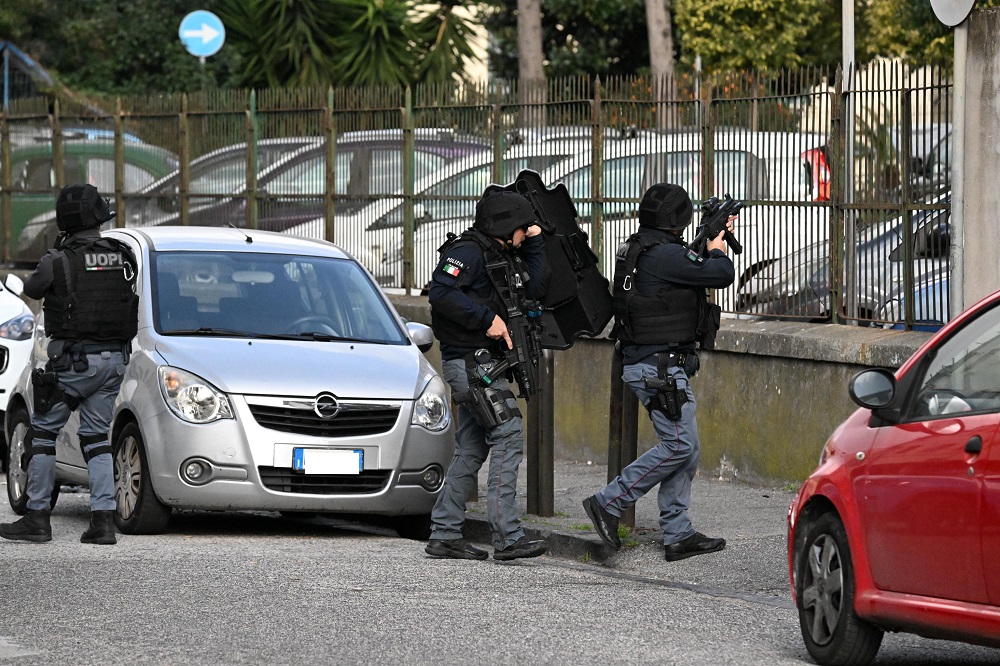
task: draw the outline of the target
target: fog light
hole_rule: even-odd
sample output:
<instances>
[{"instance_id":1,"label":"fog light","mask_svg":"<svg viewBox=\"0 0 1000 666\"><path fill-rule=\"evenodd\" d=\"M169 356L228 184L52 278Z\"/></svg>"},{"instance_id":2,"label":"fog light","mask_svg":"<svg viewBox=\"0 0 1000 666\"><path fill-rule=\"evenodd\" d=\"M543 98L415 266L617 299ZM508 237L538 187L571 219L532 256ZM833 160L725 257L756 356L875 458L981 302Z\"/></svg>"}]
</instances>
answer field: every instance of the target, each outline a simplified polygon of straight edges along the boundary
<instances>
[{"instance_id":1,"label":"fog light","mask_svg":"<svg viewBox=\"0 0 1000 666\"><path fill-rule=\"evenodd\" d=\"M431 491L437 490L440 486L443 480L443 470L439 467L435 465L424 470L421 476L421 484L427 489Z\"/></svg>"},{"instance_id":2,"label":"fog light","mask_svg":"<svg viewBox=\"0 0 1000 666\"><path fill-rule=\"evenodd\" d=\"M207 461L195 459L189 460L182 464L181 469L181 474L184 480L192 484L198 485L206 483L211 479L211 466Z\"/></svg>"}]
</instances>

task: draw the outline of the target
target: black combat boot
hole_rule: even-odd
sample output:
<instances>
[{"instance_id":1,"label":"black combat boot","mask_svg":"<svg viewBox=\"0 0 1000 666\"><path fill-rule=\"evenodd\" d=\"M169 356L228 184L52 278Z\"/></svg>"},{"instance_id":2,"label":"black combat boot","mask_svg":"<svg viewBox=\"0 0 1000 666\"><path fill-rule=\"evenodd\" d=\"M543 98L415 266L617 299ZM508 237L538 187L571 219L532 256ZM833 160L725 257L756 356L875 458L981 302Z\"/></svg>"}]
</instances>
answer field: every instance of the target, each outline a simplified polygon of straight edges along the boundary
<instances>
[{"instance_id":1,"label":"black combat boot","mask_svg":"<svg viewBox=\"0 0 1000 666\"><path fill-rule=\"evenodd\" d=\"M93 511L91 514L91 520L89 528L81 535L81 543L112 545L117 543L115 532L114 515L115 511Z\"/></svg>"},{"instance_id":2,"label":"black combat boot","mask_svg":"<svg viewBox=\"0 0 1000 666\"><path fill-rule=\"evenodd\" d=\"M51 541L50 511L34 510L28 510L24 516L13 523L0 524L0 537L12 540L18 540L41 543Z\"/></svg>"}]
</instances>

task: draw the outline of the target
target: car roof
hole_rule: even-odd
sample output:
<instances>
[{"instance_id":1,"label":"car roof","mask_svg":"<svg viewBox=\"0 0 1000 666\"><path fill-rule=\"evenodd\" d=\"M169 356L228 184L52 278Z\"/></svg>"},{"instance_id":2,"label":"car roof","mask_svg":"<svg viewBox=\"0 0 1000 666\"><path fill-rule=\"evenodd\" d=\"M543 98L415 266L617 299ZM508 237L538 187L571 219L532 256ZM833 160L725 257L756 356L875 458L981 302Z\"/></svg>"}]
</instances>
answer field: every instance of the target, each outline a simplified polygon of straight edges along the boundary
<instances>
[{"instance_id":1,"label":"car roof","mask_svg":"<svg viewBox=\"0 0 1000 666\"><path fill-rule=\"evenodd\" d=\"M349 255L337 246L326 241L310 239L273 232L231 227L164 226L150 227L118 228L104 232L104 235L130 237L150 251L164 252L179 251L194 251L203 252L218 251L278 254L293 254L348 259Z\"/></svg>"},{"instance_id":2,"label":"car roof","mask_svg":"<svg viewBox=\"0 0 1000 666\"><path fill-rule=\"evenodd\" d=\"M589 152L593 142L587 140L560 140L515 145L504 151L501 157L502 160L533 156L567 155L567 160L582 152ZM483 151L458 159L417 181L414 187L414 193L418 194L438 183L467 170L494 163L493 151ZM362 208L351 215L355 220L364 217L372 222L403 204L399 197L403 194L401 189L392 196L380 199Z\"/></svg>"}]
</instances>

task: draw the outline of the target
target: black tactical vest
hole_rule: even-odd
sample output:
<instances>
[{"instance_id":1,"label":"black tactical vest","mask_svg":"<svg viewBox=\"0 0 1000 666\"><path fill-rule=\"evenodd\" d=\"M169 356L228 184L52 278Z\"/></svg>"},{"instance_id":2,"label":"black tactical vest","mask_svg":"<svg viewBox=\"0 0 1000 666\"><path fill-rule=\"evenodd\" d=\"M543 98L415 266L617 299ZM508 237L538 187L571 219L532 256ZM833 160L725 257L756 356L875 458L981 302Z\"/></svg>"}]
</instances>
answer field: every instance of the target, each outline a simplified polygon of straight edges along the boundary
<instances>
[{"instance_id":1,"label":"black tactical vest","mask_svg":"<svg viewBox=\"0 0 1000 666\"><path fill-rule=\"evenodd\" d=\"M465 348L483 348L492 349L497 347L497 342L489 338L484 329L469 329L449 318L441 315L433 307L431 310L432 328L437 338L444 344ZM511 264L512 257L499 249L494 241L474 230L467 230L461 235L450 239L438 249L441 256L454 246L463 243L476 245L483 253L485 264L504 262ZM475 302L485 306L506 321L507 310L503 303L501 296L490 281L491 287L489 294L484 297L466 291L467 296Z\"/></svg>"},{"instance_id":2,"label":"black tactical vest","mask_svg":"<svg viewBox=\"0 0 1000 666\"><path fill-rule=\"evenodd\" d=\"M55 251L59 255L53 263L53 283L43 302L46 332L50 336L58 339L125 341L130 340L137 332L138 296L135 289L137 263L134 256L125 244L110 238L87 238L69 241Z\"/></svg>"},{"instance_id":3,"label":"black tactical vest","mask_svg":"<svg viewBox=\"0 0 1000 666\"><path fill-rule=\"evenodd\" d=\"M644 295L639 293L636 284L637 265L640 256L651 248L665 241L640 238L638 234L634 234L617 249L613 288L615 323L613 335L625 345L647 345L654 344L687 345L699 338L699 326L708 300L704 289L664 283L654 294Z\"/></svg>"}]
</instances>

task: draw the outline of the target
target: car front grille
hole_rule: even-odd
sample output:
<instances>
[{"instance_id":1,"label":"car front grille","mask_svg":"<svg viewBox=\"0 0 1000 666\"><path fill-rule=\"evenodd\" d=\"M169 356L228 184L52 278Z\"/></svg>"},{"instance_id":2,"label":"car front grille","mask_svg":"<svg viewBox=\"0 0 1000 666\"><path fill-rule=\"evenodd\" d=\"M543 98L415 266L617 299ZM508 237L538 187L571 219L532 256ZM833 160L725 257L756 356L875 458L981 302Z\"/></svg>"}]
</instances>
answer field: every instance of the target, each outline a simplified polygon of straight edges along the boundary
<instances>
[{"instance_id":1,"label":"car front grille","mask_svg":"<svg viewBox=\"0 0 1000 666\"><path fill-rule=\"evenodd\" d=\"M261 466L258 470L263 485L270 490L283 493L328 495L341 494L366 494L380 492L387 484L392 472L380 470L365 470L358 474L309 475L286 468L265 467Z\"/></svg>"},{"instance_id":2,"label":"car front grille","mask_svg":"<svg viewBox=\"0 0 1000 666\"><path fill-rule=\"evenodd\" d=\"M400 409L398 405L391 406L373 405L342 405L340 412L332 419L321 419L314 411L283 406L250 404L249 408L257 423L263 427L283 432L330 438L380 434L390 431L397 421Z\"/></svg>"}]
</instances>

